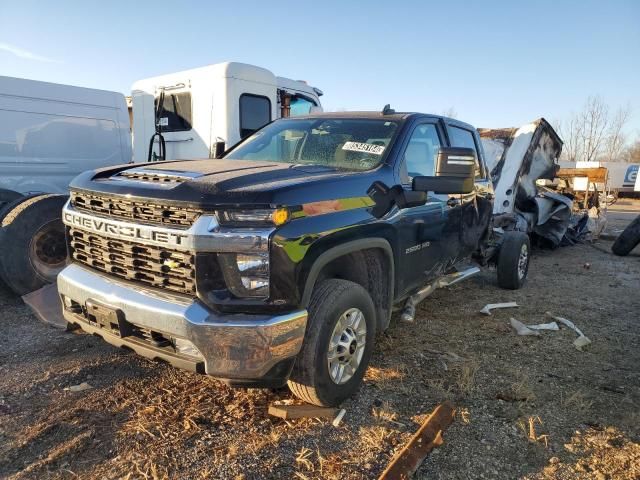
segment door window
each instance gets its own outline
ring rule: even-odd
[[[271,121],[271,103],[268,97],[249,94],[242,94],[240,97],[240,132],[241,138],[246,138]]]
[[[482,170],[480,166],[478,150],[472,132],[464,129],[453,126],[449,126],[449,134],[452,146],[454,147],[471,148],[476,152],[476,157],[475,178],[483,178]]]
[[[420,124],[414,130],[404,153],[403,172],[410,178],[417,176],[433,176],[435,169],[435,163],[438,152],[441,145],[435,124]]]
[[[192,109],[191,92],[165,93],[163,102],[159,111],[159,122],[162,132],[170,132],[189,131],[192,127]],[[157,110],[160,96],[155,98],[155,105]]]

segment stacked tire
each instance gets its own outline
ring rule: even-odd
[[[44,194],[20,197],[4,203],[0,210],[0,279],[18,295],[24,295],[53,282],[66,263],[67,255],[64,226],[61,217],[61,211],[68,197],[63,195]]]
[[[640,242],[640,215],[633,220],[617,238],[611,248],[613,253],[620,256],[627,256]]]

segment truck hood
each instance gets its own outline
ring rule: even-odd
[[[374,172],[350,172],[321,166],[299,165],[284,163],[238,160],[208,160],[174,161],[128,165],[108,168],[84,173],[74,179],[70,186],[74,189],[140,198],[168,200],[203,207],[222,205],[297,205],[305,202],[366,195],[366,191],[374,179]]]

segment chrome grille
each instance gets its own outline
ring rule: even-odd
[[[150,286],[162,288],[185,294],[193,295],[196,293],[195,282],[194,254],[187,252],[181,252],[161,247],[138,244],[126,241],[110,239],[75,228],[70,228],[68,233],[71,255],[73,259],[92,268],[123,279],[139,282]]]
[[[71,194],[71,205],[79,211],[94,213],[100,216],[132,220],[141,223],[166,226],[176,228],[187,229],[192,225],[202,212],[198,210],[184,207],[164,205],[145,201],[135,201],[120,197],[111,197],[74,191]]]

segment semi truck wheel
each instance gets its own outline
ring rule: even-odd
[[[67,255],[64,227],[61,218],[61,210],[68,197],[60,195],[37,195],[19,202],[4,214],[0,226],[0,277],[17,295],[23,295],[54,281],[57,275],[66,263]]]
[[[613,253],[620,256],[627,256],[640,242],[640,215],[634,219],[616,239],[611,248]]]
[[[531,249],[528,235],[522,232],[512,231],[514,232],[505,232],[503,241],[498,255],[497,270],[497,274],[498,284],[501,288],[514,290],[519,289],[523,286],[528,272]]]
[[[339,279],[324,280],[314,289],[309,308],[309,320],[302,349],[297,358],[288,384],[291,391],[299,398],[307,402],[321,406],[336,406],[358,391],[372,353],[375,335],[375,309],[371,297],[363,287],[355,283]]]

